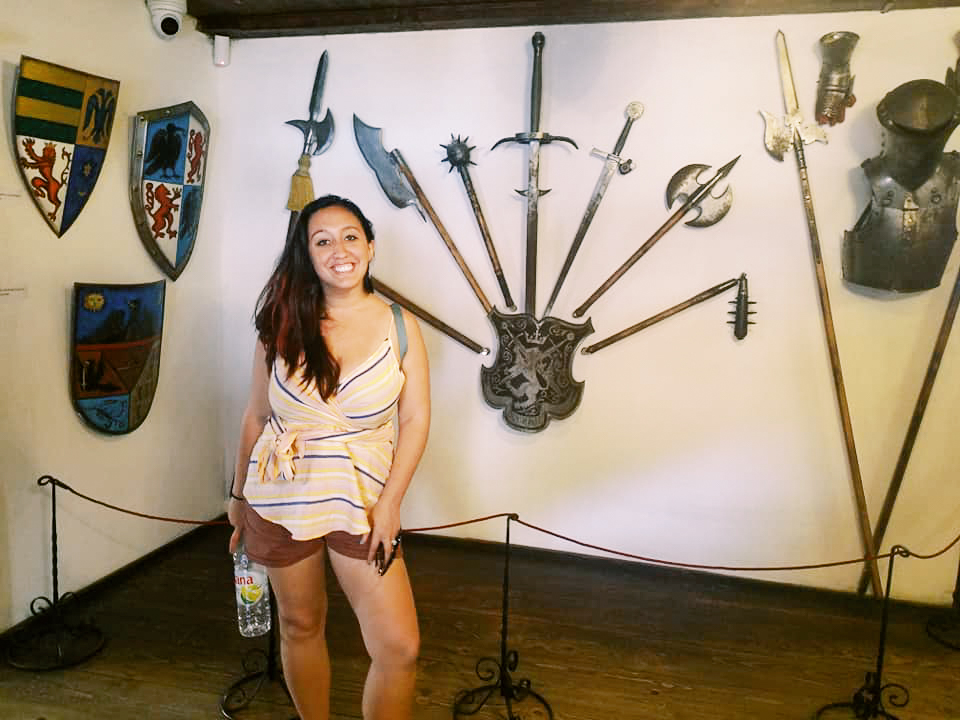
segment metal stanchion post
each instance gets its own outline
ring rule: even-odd
[[[105,638],[100,629],[90,621],[72,623],[67,620],[65,609],[69,609],[71,601],[75,601],[75,595],[69,592],[60,597],[58,575],[58,547],[56,507],[56,488],[59,481],[51,476],[45,475],[36,480],[39,486],[50,484],[52,509],[52,567],[53,599],[38,595],[31,603],[30,608],[33,618],[22,632],[15,634],[7,648],[7,660],[10,665],[21,670],[43,671],[66,668],[80,663],[96,654],[104,646]]]
[[[510,674],[518,668],[519,656],[516,650],[508,650],[509,561],[510,557],[510,520],[518,520],[518,515],[510,513],[507,517],[502,596],[502,610],[499,661],[491,657],[481,658],[476,665],[476,673],[481,680],[488,682],[480,687],[458,693],[454,700],[453,715],[455,720],[461,716],[474,715],[484,706],[493,693],[498,691],[504,700],[507,712],[505,720],[521,720],[519,715],[514,714],[512,704],[531,698],[543,706],[549,719],[553,718],[552,710],[545,698],[533,690],[529,678],[515,681]]]

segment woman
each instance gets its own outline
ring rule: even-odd
[[[371,662],[363,693],[363,718],[399,720],[411,717],[419,634],[412,593],[403,559],[394,552],[399,549],[400,505],[427,441],[430,410],[427,358],[419,328],[413,316],[374,297],[368,268],[375,252],[373,227],[354,202],[329,194],[306,205],[257,303],[255,324],[258,332],[250,397],[244,415],[228,515],[234,530],[229,543],[232,553],[242,537],[249,556],[265,565],[277,600],[284,677],[301,720],[326,720],[329,715],[330,664],[324,633],[326,612],[325,555],[357,617]]]

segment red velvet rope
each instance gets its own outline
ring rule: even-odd
[[[774,566],[738,566],[701,564],[668,560],[624,552],[585,542],[521,520],[516,513],[498,513],[466,520],[439,525],[404,529],[404,534],[429,532],[474,524],[497,518],[506,518],[537,532],[583,547],[652,564],[700,570],[756,572],[791,571],[818,569],[863,563],[872,559],[885,559],[895,554],[904,555],[896,549],[903,546],[896,546],[886,553],[831,562]],[[142,513],[119,507],[87,496],[52,476],[46,475],[38,479],[38,486],[50,483],[92,503],[124,513],[144,518],[168,522],[199,525],[227,525],[227,520],[198,520],[174,518]],[[903,548],[908,555],[920,559],[932,559],[943,555],[960,542],[960,533],[953,540],[940,550],[930,554],[914,553]]]

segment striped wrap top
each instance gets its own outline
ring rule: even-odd
[[[295,540],[309,540],[338,530],[359,536],[370,531],[367,512],[378,499],[392,466],[397,407],[405,376],[389,336],[371,355],[339,382],[336,392],[324,401],[313,382],[306,388],[300,368],[287,377],[287,365],[277,357],[269,379],[268,396],[272,414],[251,452],[244,492],[248,503],[262,518],[288,528]]]

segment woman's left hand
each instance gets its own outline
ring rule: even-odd
[[[382,496],[379,501],[372,507],[369,518],[371,526],[370,537],[370,544],[368,553],[367,562],[372,564],[377,554],[378,547],[382,547],[384,562],[388,562],[395,549],[394,541],[399,537],[400,529],[400,519],[399,508]]]

